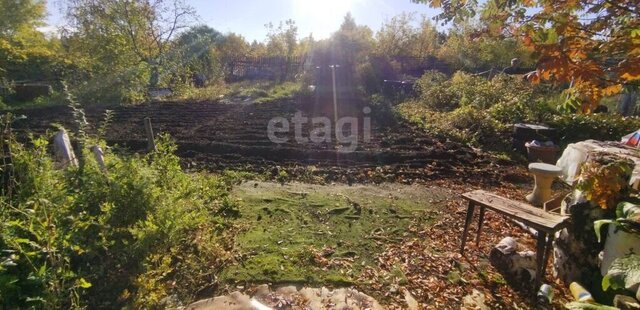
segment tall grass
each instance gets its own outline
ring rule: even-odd
[[[237,214],[236,205],[227,197],[231,182],[227,177],[184,173],[180,167],[178,158],[173,153],[177,148],[168,136],[159,137],[157,152],[144,155],[120,155],[112,153],[104,143],[89,135],[84,145],[99,144],[105,151],[106,170],[101,169],[88,149],[80,150],[83,166],[56,169],[49,153],[49,145],[46,137],[32,137],[29,143],[20,143],[5,130],[3,144],[5,159],[10,157],[11,164],[2,165],[4,195],[0,196],[0,308],[10,309],[23,308],[104,308],[174,306],[193,300],[197,292],[215,285],[216,273],[229,257],[229,242],[230,216]]]

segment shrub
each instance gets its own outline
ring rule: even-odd
[[[143,63],[140,63],[120,71],[114,70],[105,71],[111,73],[104,73],[104,71],[98,71],[101,73],[86,73],[87,76],[79,77],[69,80],[70,87],[77,96],[80,101],[87,104],[94,103],[117,103],[134,104],[144,102],[147,98],[148,89],[151,72],[149,66]]]
[[[434,72],[427,72],[416,82],[417,99],[398,105],[397,110],[401,116],[433,133],[443,137],[484,147],[490,150],[508,150],[510,125],[518,122],[537,123],[546,123],[556,128],[561,135],[560,145],[588,139],[607,140],[618,140],[623,136],[640,128],[640,118],[630,117],[625,118],[615,114],[559,114],[555,106],[567,98],[545,85],[533,85],[517,77],[500,74],[490,79],[458,72],[449,79],[442,73]]]
[[[356,65],[356,77],[362,83],[359,83],[360,87],[360,92],[365,95],[371,95],[380,92],[382,89],[382,85],[383,80],[382,75],[377,69],[371,62],[361,63]]]
[[[536,100],[532,100],[528,102],[518,100],[511,102],[500,102],[492,106],[488,111],[492,118],[504,124],[512,124],[524,122],[529,123],[542,123],[550,119],[554,115],[558,112],[544,99],[541,98]]]
[[[29,146],[11,140],[13,178],[1,184],[4,191],[0,199],[0,304],[4,308],[120,308],[128,304],[154,308],[169,294],[180,300],[190,301],[196,291],[215,282],[215,271],[227,257],[225,231],[230,226],[227,217],[236,206],[226,197],[230,184],[222,177],[185,174],[173,152],[177,146],[165,135],[158,142],[158,152],[146,155],[120,156],[109,152],[105,153],[106,171],[101,170],[88,151],[83,151],[84,165],[79,168],[56,169],[47,152],[48,144],[45,138],[34,138]]]
[[[459,106],[459,102],[455,96],[450,90],[450,83],[445,74],[435,71],[427,71],[421,78],[416,81],[415,88],[420,102],[431,109],[438,111],[451,111]]]
[[[571,143],[588,139],[619,141],[624,135],[640,129],[640,118],[636,117],[625,117],[615,114],[562,114],[554,117],[547,122],[552,126],[557,129],[561,135],[561,144],[565,145]]]
[[[451,77],[450,86],[450,91],[454,96],[460,106],[472,106],[479,109],[486,109],[497,103],[501,99],[502,91],[492,86],[492,81],[480,76],[475,76],[459,71]]]
[[[478,146],[481,145],[494,149],[502,149],[509,129],[491,117],[486,111],[478,110],[472,107],[467,106],[458,108],[449,114],[445,119],[449,125],[459,131],[462,138],[461,140]]]
[[[424,74],[416,83],[415,88],[418,94],[418,100],[430,108],[437,111],[451,111],[461,106],[470,106],[480,110],[488,109],[496,105],[502,105],[503,109],[512,110],[525,108],[535,106],[544,96],[544,92],[537,86],[533,86],[517,77],[500,74],[490,79],[484,77],[471,75],[460,71],[455,73],[449,80],[443,73],[431,71]],[[512,105],[522,105],[519,107],[509,107]],[[524,118],[524,114],[519,116],[515,113],[517,117]]]
[[[417,102],[407,102],[397,106],[397,110],[401,116],[406,118],[411,122],[440,137],[459,142],[466,143],[476,146],[482,146],[490,150],[499,151],[505,151],[508,147],[508,137],[510,129],[495,120],[485,111],[475,109],[471,107],[462,107],[450,112],[441,112],[430,110],[423,105]]]

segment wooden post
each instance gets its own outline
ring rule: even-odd
[[[65,168],[70,165],[73,166],[79,166],[72,147],[68,135],[64,129],[62,129],[54,136],[54,140],[53,142],[54,146],[54,150],[58,164],[59,164],[59,168]]]
[[[155,144],[153,131],[152,127],[151,120],[148,116],[144,120],[145,129],[147,137],[148,143],[148,151],[153,151],[154,153],[157,149]]]

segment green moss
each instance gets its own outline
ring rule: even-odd
[[[274,183],[248,182],[236,188],[232,195],[241,200],[239,225],[246,228],[236,239],[236,246],[244,256],[236,264],[227,267],[219,278],[226,283],[303,283],[338,286],[351,284],[365,266],[376,265],[376,256],[385,248],[378,243],[398,240],[408,233],[408,227],[415,217],[425,218],[425,226],[433,219],[424,213],[434,208],[428,201],[438,195],[445,195],[442,190],[427,189],[423,187],[394,185],[382,186],[327,186],[296,184],[279,185]],[[325,248],[333,249],[322,258],[329,260],[353,260],[350,267],[338,264],[322,265],[317,262],[314,253]]]

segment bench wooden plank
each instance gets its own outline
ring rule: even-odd
[[[510,217],[515,218],[536,229],[544,231],[548,233],[552,233],[560,229],[566,223],[567,217],[549,213],[543,210],[521,202],[511,200],[483,190],[477,190],[461,195],[466,199],[476,204],[490,209]]]
[[[550,255],[555,232],[565,227],[568,222],[568,217],[552,214],[525,203],[511,200],[486,191],[476,190],[462,195],[463,198],[469,201],[461,243],[460,253],[463,255],[469,227],[476,205],[480,207],[480,212],[476,242],[478,246],[482,226],[485,208],[487,208],[509,217],[514,218],[537,230],[536,265],[536,278],[534,284],[534,292],[538,289],[545,273],[545,268]]]

